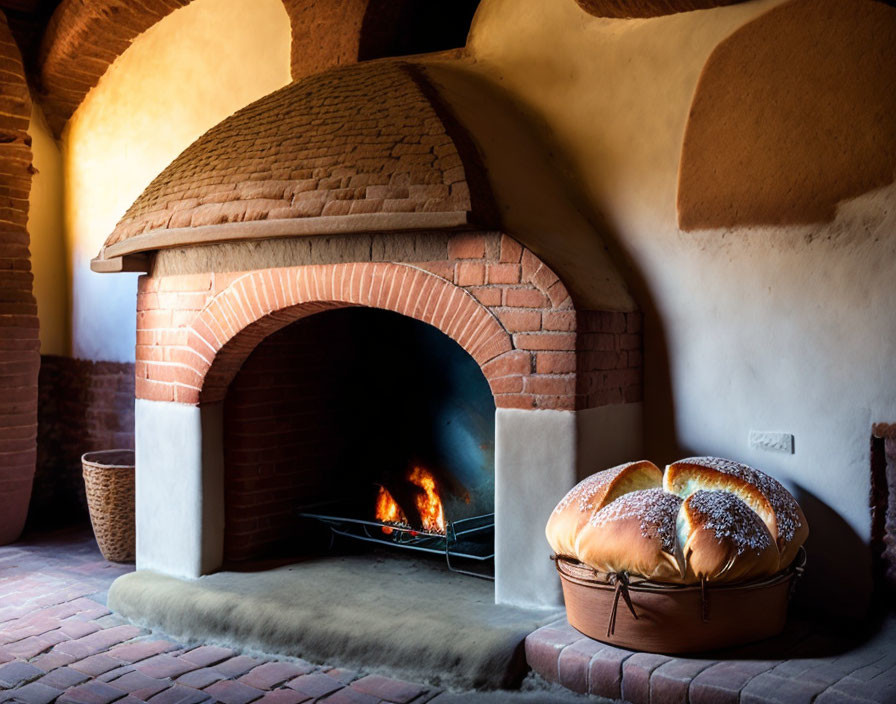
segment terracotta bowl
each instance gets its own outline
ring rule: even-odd
[[[648,581],[623,583],[613,576],[599,573],[572,559],[557,555],[554,562],[561,578],[568,620],[573,627],[591,638],[617,646],[640,651],[673,654],[709,651],[761,640],[779,634],[784,628],[788,603],[792,588],[805,563],[803,550],[789,568],[768,578],[735,584],[696,586],[671,585]]]

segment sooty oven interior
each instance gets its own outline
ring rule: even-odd
[[[225,401],[225,561],[231,564],[266,558],[356,548],[372,543],[419,554],[443,555],[451,569],[481,576],[491,573],[494,553],[495,406],[491,390],[477,363],[456,343],[431,325],[385,310],[352,307],[318,313],[291,324],[265,339],[251,354],[232,383]]]

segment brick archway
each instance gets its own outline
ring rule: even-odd
[[[479,365],[493,389],[503,373],[500,365],[488,364],[513,350],[512,338],[493,313],[462,288],[424,270],[408,265],[388,263],[356,263],[298,267],[252,272],[235,280],[209,303],[190,326],[182,365],[174,374],[184,392],[180,401],[187,403],[210,403],[222,400],[232,379],[244,361],[261,340],[290,323],[323,310],[348,306],[364,306],[393,311],[433,325],[459,344]]]
[[[565,286],[539,258],[511,238],[497,233],[464,232],[448,236],[422,237],[411,248],[384,250],[399,234],[377,235],[365,245],[354,237],[313,240],[310,253],[289,261],[278,258],[249,272],[207,272],[203,261],[194,272],[141,277],[138,295],[136,364],[137,399],[193,405],[220,402],[242,362],[261,340],[297,319],[326,309],[349,306],[364,306],[389,310],[431,324],[459,344],[480,366],[499,408],[577,410],[639,401],[641,396],[640,313],[577,310]],[[358,260],[345,264],[346,246],[351,242]],[[428,248],[433,258],[404,257]]]

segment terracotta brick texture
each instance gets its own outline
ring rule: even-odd
[[[106,242],[108,246],[150,231],[266,220],[297,219],[334,215],[347,216],[380,213],[474,213],[473,200],[465,166],[474,157],[459,128],[442,107],[418,70],[403,62],[383,61],[340,68],[296,82],[246,107],[206,133],[172,162],[147,188],[127,212]],[[477,214],[488,227],[494,210],[476,177]],[[462,160],[459,148],[468,156]]]
[[[295,515],[297,506],[313,504],[339,494],[334,482],[346,481],[344,477],[326,469],[345,465],[344,455],[357,440],[347,444],[342,434],[350,427],[345,418],[356,405],[350,399],[356,390],[351,388],[353,349],[351,331],[340,325],[328,325],[323,315],[310,325],[291,325],[267,338],[247,359],[229,388],[225,404],[225,516],[224,559],[230,563],[281,551],[294,551],[300,540],[302,527]]]
[[[0,51],[4,69],[0,77],[0,194],[0,254],[3,272],[0,282],[0,458],[0,495],[4,513],[0,520],[0,544],[14,540],[23,525],[30,495],[36,455],[37,410],[37,379],[40,362],[36,303],[32,293],[32,278],[27,225],[32,169],[31,141],[28,132],[31,113],[31,101],[19,50],[11,34],[4,14],[0,11]]]
[[[46,529],[85,518],[84,489],[80,456],[87,451],[134,448],[134,364],[81,360],[65,357],[46,355],[41,357],[39,389],[37,447],[37,466],[28,520],[29,526]]]
[[[640,316],[636,313],[577,311],[562,282],[533,253],[523,249],[520,263],[496,261],[511,248],[508,237],[493,233],[453,234],[448,244],[448,261],[370,262],[322,264],[267,269],[243,273],[219,273],[141,277],[138,298],[136,389],[138,398],[191,404],[222,401],[237,371],[260,341],[292,322],[319,311],[346,306],[364,306],[393,311],[433,325],[464,348],[480,366],[493,391],[497,408],[572,410],[641,400],[641,353]],[[468,279],[468,266],[475,263],[486,270],[494,263],[517,268],[515,276],[503,268],[502,283],[480,284],[478,278]],[[472,258],[451,258],[461,252]]]

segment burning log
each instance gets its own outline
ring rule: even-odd
[[[430,533],[446,534],[446,526],[443,506],[435,478],[431,472],[416,465],[407,474],[404,480],[399,485],[391,487],[392,491],[380,485],[376,503],[375,516],[378,521],[398,527],[414,527]],[[384,525],[383,532],[388,535],[393,534],[393,529]],[[416,520],[412,522],[408,520],[408,513],[412,514]],[[401,506],[415,509],[407,513]],[[397,501],[394,496],[399,496]]]
[[[429,532],[445,533],[446,529],[442,502],[437,490],[434,476],[426,470],[420,467],[414,467],[408,478],[411,483],[422,489],[422,493],[418,493],[416,497],[416,507],[419,513],[423,529]]]
[[[385,487],[380,485],[376,503],[375,515],[376,519],[386,524],[392,524],[396,526],[407,527],[409,524],[406,516],[399,505]],[[390,535],[393,533],[393,528],[387,525],[382,528],[383,534]]]

